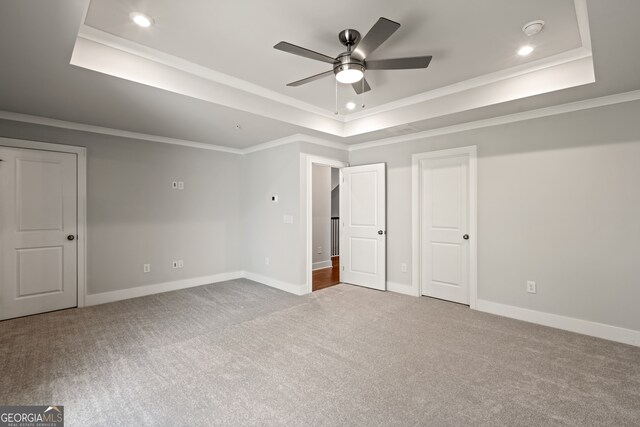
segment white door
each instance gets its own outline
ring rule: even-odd
[[[380,290],[386,290],[386,167],[385,163],[341,168],[342,185],[340,187],[340,217],[341,225],[340,248],[340,262],[341,266],[340,277],[342,282],[363,286]]]
[[[0,147],[0,230],[0,320],[72,307],[77,306],[77,163],[76,154]]]
[[[469,207],[469,155],[459,155],[442,158],[424,159],[420,163],[422,180],[421,191],[421,257],[421,288],[424,295],[469,305],[470,300],[469,291],[469,222],[470,218]]]

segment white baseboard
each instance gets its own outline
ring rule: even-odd
[[[182,289],[241,278],[244,276],[242,271],[232,272],[180,280],[136,287],[114,291],[95,294],[88,294],[85,298],[85,306],[97,305],[122,300]]]
[[[330,260],[326,261],[317,262],[312,264],[312,270],[317,270],[332,267],[332,261]]]
[[[547,313],[499,303],[478,299],[476,309],[480,311],[560,329],[636,346],[640,346],[640,331],[633,330],[585,320]]]
[[[243,277],[250,280],[278,289],[297,295],[302,295],[306,294],[306,284],[298,285],[282,281],[268,277],[245,271]]]
[[[387,291],[394,292],[406,295],[413,296],[419,296],[417,291],[413,288],[413,286],[400,283],[387,281]]]

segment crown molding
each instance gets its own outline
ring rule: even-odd
[[[349,151],[349,146],[343,143],[332,141],[300,133],[281,138],[246,148],[241,152],[244,154],[248,154],[292,143],[298,143],[300,142],[313,144],[326,147],[345,151]]]
[[[502,81],[515,78],[523,75],[569,63],[593,56],[591,51],[581,47],[574,49],[524,64],[480,76],[445,86],[395,101],[390,102],[367,110],[351,114],[344,119],[345,123],[407,107],[462,92],[468,91]]]
[[[576,12],[577,22],[582,44],[582,47],[590,51],[592,50],[591,41],[589,22],[587,6],[587,0],[574,0],[574,4]]]
[[[480,120],[453,125],[400,136],[376,140],[357,144],[349,145],[349,152],[353,151],[384,146],[410,141],[489,127],[563,114],[577,111],[601,107],[622,103],[640,100],[640,90],[627,92],[547,107]]]
[[[0,120],[6,120],[80,131],[134,139],[170,144],[215,151],[244,155],[292,143],[304,142],[317,145],[351,152],[358,150],[373,148],[415,140],[495,126],[584,110],[640,100],[640,90],[610,95],[568,103],[475,121],[399,136],[350,145],[320,138],[300,133],[241,149],[185,140],[91,125],[0,110]]]
[[[216,145],[180,139],[148,134],[129,131],[74,122],[55,119],[12,112],[4,111],[0,111],[0,119],[52,127],[79,131],[126,138],[156,142],[222,152],[237,154],[243,154],[243,150],[235,148]]]
[[[480,107],[484,105],[469,105],[467,100],[475,98],[474,93],[490,86],[522,84],[534,89],[516,96],[524,96],[593,82],[586,77],[588,67],[593,76],[593,66],[586,0],[573,0],[581,42],[581,46],[558,54],[466,80],[347,115],[339,114],[276,91],[118,36],[87,25],[83,18],[72,58],[72,64],[151,86],[214,103],[264,116],[340,137],[348,137],[438,116],[436,103],[456,109],[450,113]],[[542,85],[536,93],[535,73],[544,76],[536,80]],[[581,70],[576,64],[586,58],[590,58],[589,64],[583,63]],[[168,73],[160,67],[172,68],[174,73]],[[160,80],[152,78],[160,74],[164,77]],[[561,85],[552,86],[557,81],[563,81]],[[543,73],[548,69],[557,74]],[[502,99],[495,102],[503,102],[511,99]],[[136,73],[131,70],[146,70]],[[203,79],[199,83],[193,79]],[[233,93],[229,90],[241,91]]]
[[[263,87],[245,80],[225,74],[173,55],[143,45],[89,26],[82,23],[77,36],[88,40],[158,63],[177,69],[192,75],[196,76],[265,98],[311,113],[320,115],[327,118],[338,121],[343,121],[332,112],[314,105]]]
[[[175,56],[114,35],[86,25],[81,24],[78,37],[142,58],[173,68],[198,77],[255,95],[342,123],[348,123],[360,119],[391,111],[498,82],[548,68],[579,60],[591,56],[591,51],[582,47],[576,48],[559,54],[480,76],[424,92],[402,99],[383,104],[365,111],[344,115],[337,115],[330,111],[280,93]],[[581,37],[584,30],[588,35],[588,25],[584,25],[584,19],[578,19]],[[576,4],[585,0],[575,0]],[[583,9],[586,14],[586,4]]]

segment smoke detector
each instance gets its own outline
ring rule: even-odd
[[[545,24],[545,22],[541,20],[537,20],[528,23],[523,26],[522,31],[528,36],[532,36],[537,34],[541,32]]]

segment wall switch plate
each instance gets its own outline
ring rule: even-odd
[[[284,223],[287,224],[293,224],[293,215],[284,215],[283,220]]]
[[[178,188],[179,190],[183,190],[184,188],[184,182],[182,181],[178,181]]]
[[[401,266],[401,272],[406,273],[407,271],[407,265],[406,263],[402,263]]]
[[[183,268],[184,266],[184,261],[182,260],[178,260],[178,268]]]
[[[178,182],[176,181],[172,181],[172,189],[178,189]]]
[[[271,197],[271,201],[275,203],[277,203],[279,201],[278,196],[279,195],[272,195]]]
[[[176,261],[172,261],[172,268],[174,269],[178,268],[178,262]]]
[[[536,284],[536,282],[534,281],[527,281],[526,285],[526,289],[528,293],[533,293],[533,294],[537,293]]]
[[[265,265],[270,265],[270,261],[269,257],[265,257]]]
[[[145,264],[144,263],[143,268],[144,273],[148,273],[151,271],[151,267],[150,264]]]

